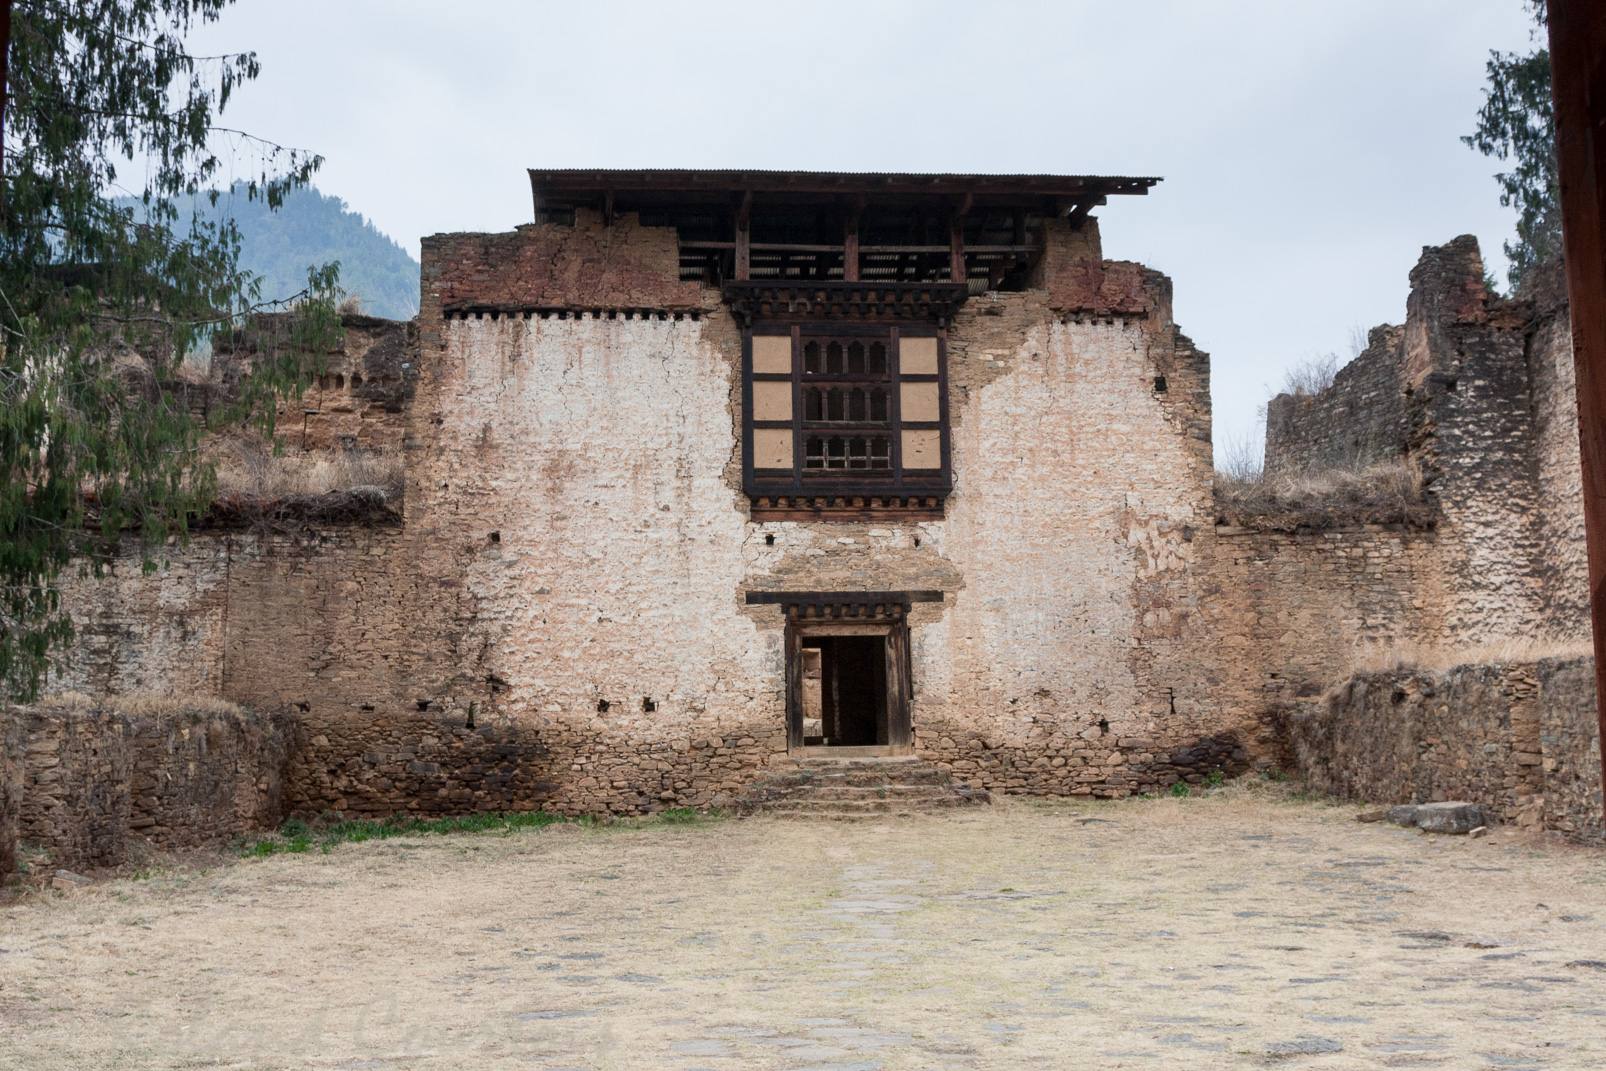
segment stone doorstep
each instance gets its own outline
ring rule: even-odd
[[[780,816],[836,818],[929,812],[991,801],[988,792],[951,781],[945,772],[926,761],[910,756],[865,758],[851,757],[817,759],[812,756],[767,771],[763,777],[741,789],[732,803],[738,813],[768,813]]]
[[[804,788],[810,797],[832,799],[854,799],[893,796],[916,798],[940,797],[948,794],[944,785],[932,783],[924,784],[840,785],[784,786],[765,786],[772,788]]]
[[[764,813],[776,815],[792,815],[847,816],[893,814],[917,814],[969,806],[978,801],[957,795],[918,801],[891,800],[859,801],[838,801],[791,799],[770,802],[762,808]]]

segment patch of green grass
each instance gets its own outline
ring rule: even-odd
[[[506,832],[522,829],[538,829],[565,819],[546,812],[506,813],[485,812],[461,816],[433,819],[413,817],[382,820],[358,819],[334,819],[310,824],[298,819],[289,819],[274,833],[254,841],[238,840],[234,848],[244,857],[264,857],[282,853],[297,854],[309,852],[315,847],[326,853],[339,844],[434,834]]]
[[[586,828],[650,828],[656,826],[683,826],[724,817],[716,808],[702,813],[691,807],[678,807],[644,817],[621,819],[588,815],[569,818],[543,811],[510,813],[486,812],[443,818],[399,817],[383,820],[326,817],[310,823],[299,819],[288,819],[276,832],[254,839],[236,838],[231,848],[241,857],[258,858],[281,854],[301,854],[317,849],[326,854],[341,843],[357,843],[401,837],[463,833],[509,833],[519,830],[541,828],[565,821]]]
[[[1220,788],[1225,782],[1225,776],[1223,771],[1218,768],[1210,772],[1205,779],[1206,785],[1211,788]]]
[[[695,808],[689,807],[668,808],[659,816],[661,821],[667,824],[687,824],[694,823],[699,817]]]
[[[1170,790],[1170,795],[1176,798],[1187,797],[1190,793],[1189,785],[1183,781],[1177,781],[1172,786]]]

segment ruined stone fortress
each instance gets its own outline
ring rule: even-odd
[[[1489,766],[1489,803],[1508,817],[1538,805],[1547,824],[1600,829],[1592,689],[1559,687],[1551,754],[1496,712],[1477,725],[1416,689],[1411,702],[1447,727],[1406,739],[1398,725],[1356,741],[1333,729],[1322,696],[1354,672],[1360,650],[1406,644],[1450,647],[1531,635],[1588,638],[1587,598],[1569,328],[1558,272],[1515,299],[1492,294],[1472,238],[1423,251],[1402,326],[1383,326],[1328,390],[1276,398],[1268,411],[1267,473],[1405,462],[1423,477],[1416,501],[1315,511],[1300,502],[1249,512],[1224,505],[1212,463],[1209,361],[1173,323],[1170,280],[1136,263],[1105,259],[1095,209],[1110,197],[1146,194],[1156,178],[635,171],[533,171],[534,222],[503,234],[439,234],[423,240],[421,314],[410,324],[350,316],[344,346],[312,389],[280,413],[285,443],[308,454],[401,453],[405,493],[220,506],[163,571],[143,576],[136,557],[68,591],[80,639],[51,687],[96,697],[86,712],[14,711],[12,797],[21,836],[104,861],[129,830],[169,846],[293,814],[546,810],[632,814],[721,802],[788,758],[913,755],[992,792],[1118,797],[1265,767],[1322,769],[1335,790],[1365,795],[1403,765],[1406,794],[1439,794],[1419,779]],[[149,692],[226,698],[247,710],[164,719],[119,712],[117,696]],[[224,391],[260,343],[248,330],[216,348],[212,376]],[[85,803],[68,766],[122,786]],[[63,764],[40,781],[39,755]]]

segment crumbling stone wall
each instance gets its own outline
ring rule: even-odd
[[[1402,385],[1403,327],[1385,325],[1371,329],[1367,346],[1357,357],[1336,372],[1332,386],[1316,395],[1280,393],[1268,402],[1264,464],[1267,474],[1338,467],[1360,467],[1403,459],[1409,453],[1414,417]]]
[[[135,839],[161,849],[174,850],[214,844],[233,835],[275,825],[282,812],[283,779],[292,733],[287,718],[216,706],[203,711],[125,712],[110,702],[103,707],[56,704],[6,708],[3,713],[13,735],[14,837],[32,849],[48,851],[53,865],[69,867],[112,867],[124,862]]]
[[[1405,672],[1356,675],[1337,686],[1322,700],[1290,713],[1287,723],[1291,745],[1313,788],[1339,796],[1384,804],[1462,800],[1477,802],[1499,819],[1595,839],[1602,835],[1601,767],[1595,707],[1593,658],[1520,664],[1462,666],[1446,673]]]
[[[1568,622],[1589,622],[1587,555],[1584,528],[1575,369],[1565,274],[1559,258],[1527,274],[1521,295],[1532,307],[1527,348],[1536,476],[1533,506],[1538,542],[1534,557],[1534,572],[1552,628],[1561,629]]]
[[[1336,375],[1334,385],[1313,397],[1281,395],[1269,405],[1265,466],[1270,473],[1400,458],[1419,466],[1437,515],[1434,540],[1438,562],[1420,595],[1440,609],[1438,640],[1453,643],[1538,634],[1572,637],[1588,634],[1574,397],[1566,306],[1553,285],[1511,300],[1488,292],[1477,241],[1464,235],[1441,247],[1427,247],[1413,272],[1405,325],[1374,329],[1367,351]]]
[[[547,223],[524,225],[509,233],[436,235],[423,238],[423,298],[438,310],[508,311],[621,309],[687,311],[707,307],[707,295],[696,282],[679,281],[678,237],[672,228],[641,227],[634,212],[619,215],[609,225],[594,211],[578,210],[571,226]],[[435,319],[427,310],[418,321],[429,331]]]

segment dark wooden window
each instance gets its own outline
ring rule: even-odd
[[[837,323],[756,326],[744,334],[744,478],[756,512],[918,512],[923,516],[941,516],[942,500],[950,488],[950,448],[947,417],[945,339],[939,329]]]

